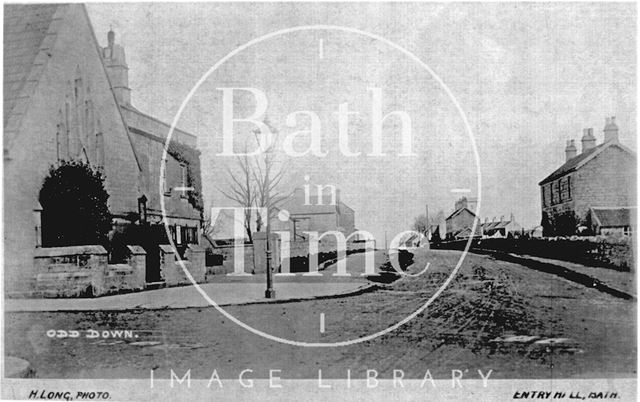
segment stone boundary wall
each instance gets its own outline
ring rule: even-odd
[[[623,271],[630,271],[635,270],[633,239],[628,237],[616,239],[599,236],[595,237],[574,237],[533,238],[503,239],[481,239],[473,240],[470,250],[476,249],[491,250],[502,252],[527,255],[573,262],[589,266],[603,267]],[[430,246],[435,249],[448,249],[463,250],[468,240],[434,243]]]
[[[245,268],[244,272],[248,274],[259,274],[264,273],[265,259],[265,245],[266,235],[262,232],[254,233],[254,244],[244,244],[243,248]],[[272,256],[272,260],[274,267],[274,272],[282,272],[283,267],[290,264],[291,260],[308,259],[309,253],[309,244],[308,240],[290,242],[290,254],[289,259],[281,262],[280,247],[281,242],[276,234],[272,234],[273,238],[271,244]],[[223,275],[234,272],[235,250],[233,244],[211,248],[211,252],[215,255],[222,255],[223,265],[207,266],[206,271],[207,275]],[[319,260],[319,269],[322,270],[324,266],[335,262],[336,241],[321,239],[318,244]],[[361,242],[347,242],[347,253],[361,252],[365,251],[365,243]]]
[[[234,270],[235,252],[234,245],[226,245],[212,248],[213,254],[222,256],[222,265],[214,266],[208,266],[206,269],[208,275],[224,275],[228,273],[232,273]],[[252,244],[246,244],[242,246],[243,252],[245,268],[245,272],[250,273],[254,270],[254,248]]]
[[[105,293],[104,285],[108,259],[107,251],[101,245],[88,245],[84,246],[41,248],[36,249],[34,255],[35,277],[35,287],[33,295],[37,297],[87,297],[101,295]]]
[[[205,282],[206,269],[205,264],[205,249],[196,245],[189,244],[185,253],[185,259],[181,261],[176,260],[174,249],[169,245],[160,245],[160,262],[161,276],[164,280],[167,286],[187,285],[192,283],[185,273],[183,267],[186,268],[196,282],[199,283]]]
[[[129,291],[144,290],[146,283],[146,252],[141,246],[127,246],[128,254],[126,264],[109,264],[105,272],[105,279],[104,283],[105,293],[113,293],[123,291]]]

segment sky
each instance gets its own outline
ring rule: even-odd
[[[106,32],[112,27],[126,52],[134,107],[170,123],[191,89],[210,68],[228,54],[249,41],[275,31],[297,26],[323,24],[353,28],[379,35],[414,54],[442,80],[464,112],[472,132],[473,142],[455,105],[440,83],[414,60],[382,41],[344,31],[305,31],[283,34],[263,41],[235,55],[208,77],[186,106],[178,125],[197,135],[201,153],[203,186],[206,206],[230,204],[219,191],[229,180],[225,166],[234,166],[234,158],[221,156],[222,87],[250,87],[260,89],[269,101],[266,114],[281,145],[289,138],[298,152],[308,148],[310,135],[294,133],[309,128],[311,116],[298,113],[295,124],[287,125],[287,115],[299,111],[311,111],[318,116],[321,149],[327,156],[292,157],[276,147],[276,159],[287,172],[285,190],[306,183],[338,186],[342,200],[355,210],[356,227],[372,232],[378,238],[410,229],[414,217],[429,209],[430,214],[452,212],[458,194],[450,190],[460,188],[469,189],[468,197],[478,197],[478,171],[482,177],[480,219],[513,215],[525,228],[540,224],[540,195],[537,183],[563,163],[566,139],[580,140],[583,128],[592,127],[600,144],[605,117],[616,116],[621,142],[636,151],[636,47],[635,4],[569,3],[552,4],[498,3],[445,4],[407,3],[228,3],[208,4],[130,3],[86,5],[100,44],[106,45]],[[372,87],[382,89],[382,114],[401,109],[411,117],[413,156],[403,156],[400,119],[388,118],[382,128],[383,156],[372,156]],[[352,115],[346,136],[350,150],[362,153],[354,158],[340,153],[337,111],[340,103],[347,103]],[[255,111],[256,101],[247,91],[235,91],[234,116],[245,117]],[[247,123],[238,125],[235,140],[238,152],[254,127]]]

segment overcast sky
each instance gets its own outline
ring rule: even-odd
[[[216,62],[242,44],[273,31],[302,25],[325,24],[355,28],[380,35],[414,53],[446,83],[466,114],[477,144],[482,178],[482,218],[513,214],[526,228],[540,223],[540,197],[537,183],[564,161],[564,141],[573,138],[579,143],[583,128],[593,127],[600,144],[605,116],[616,116],[622,142],[636,151],[636,42],[635,9],[633,4],[494,4],[349,4],[285,3],[157,4],[91,4],[87,6],[99,41],[104,45],[111,25],[127,54],[133,106],[170,123],[189,90]],[[268,117],[282,137],[308,127],[308,119],[300,118],[295,129],[285,126],[286,115],[297,110],[314,110],[322,122],[322,149],[329,154],[323,158],[282,158],[289,172],[288,185],[302,184],[307,174],[312,184],[333,184],[341,188],[342,199],[356,211],[356,226],[382,237],[385,230],[391,235],[411,226],[412,218],[429,206],[430,212],[451,212],[457,196],[452,188],[471,188],[470,196],[477,196],[477,169],[471,144],[459,114],[439,84],[422,68],[398,51],[378,41],[343,32],[305,31],[271,38],[235,56],[208,79],[186,109],[179,125],[198,135],[202,156],[204,189],[207,204],[224,202],[214,187],[224,183],[223,165],[230,162],[214,155],[221,151],[221,96],[215,88],[249,86],[261,89],[269,99]],[[371,151],[371,95],[367,87],[380,87],[383,92],[383,113],[404,109],[412,118],[414,157],[399,157],[401,146],[398,124],[385,125],[383,141],[386,157],[366,157]],[[351,159],[338,153],[337,120],[333,114],[344,101],[357,114],[349,129],[349,146],[363,155]],[[238,115],[250,113],[254,106],[250,98],[236,100]],[[299,137],[295,149],[303,150],[308,142]],[[251,128],[240,126],[238,137]]]

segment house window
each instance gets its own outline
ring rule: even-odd
[[[177,225],[175,230],[176,244],[182,244],[182,227],[179,225]]]
[[[546,199],[546,185],[543,185],[541,188],[542,202],[542,206],[545,207],[547,206]]]
[[[558,203],[559,201],[559,194],[558,181],[554,181],[551,185],[551,204],[554,205]]]
[[[171,194],[171,187],[169,186],[168,179],[168,167],[167,165],[166,160],[164,162],[163,160],[164,166],[162,181],[163,194],[166,196],[170,196]]]
[[[571,195],[571,176],[568,176],[567,179],[567,194],[568,200],[571,200],[572,196]]]

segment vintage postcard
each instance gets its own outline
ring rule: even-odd
[[[632,2],[445,2],[241,2],[3,3],[2,362],[2,400],[127,401],[258,400],[635,401],[637,396],[637,5]]]

